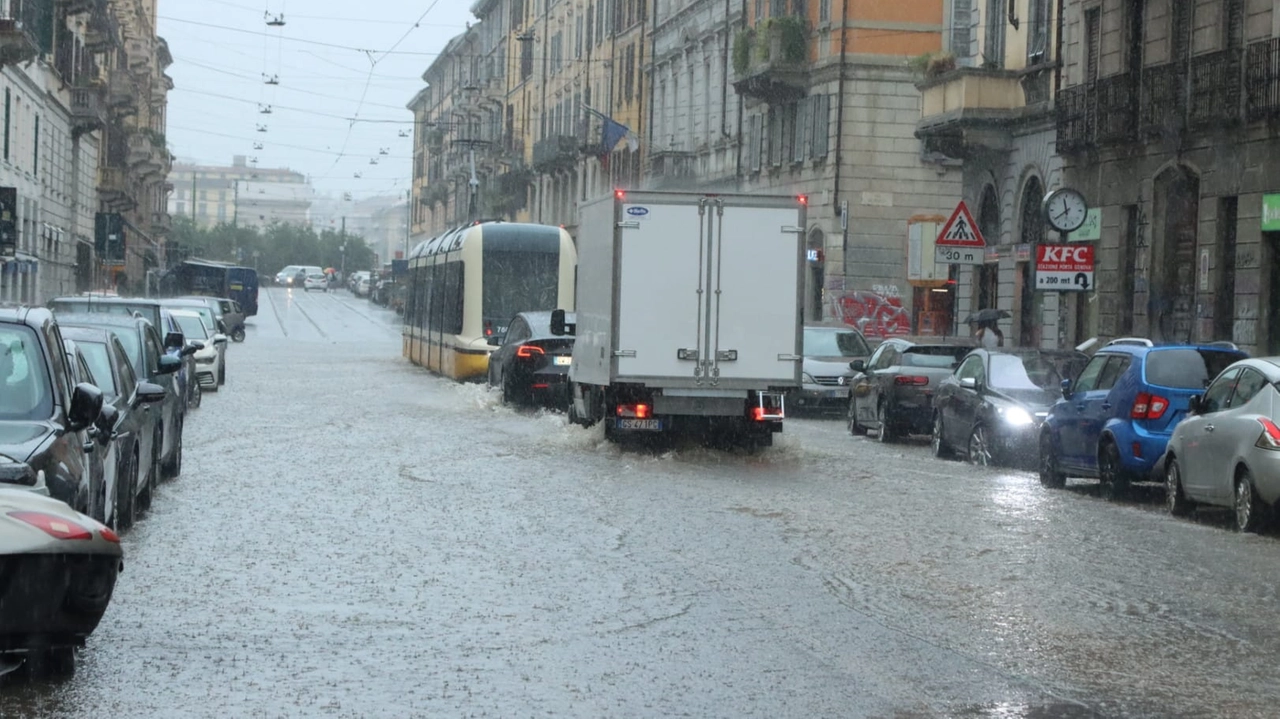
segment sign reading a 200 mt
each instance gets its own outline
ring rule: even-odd
[[[1087,291],[1093,288],[1094,280],[1094,271],[1095,245],[1073,244],[1071,245],[1041,245],[1037,247],[1036,280],[1037,290],[1056,291]]]
[[[969,264],[976,265],[985,263],[986,243],[965,202],[961,201],[940,233],[935,242],[935,262],[943,264]]]

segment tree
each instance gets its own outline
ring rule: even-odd
[[[345,267],[349,270],[373,269],[374,253],[360,235],[326,230],[318,234],[312,227],[294,224],[274,223],[264,228],[238,227],[223,223],[210,228],[200,228],[190,217],[174,217],[174,230],[171,242],[171,264],[195,258],[252,265],[262,272],[273,272],[288,265],[318,265],[325,268],[343,266],[343,248],[345,244]]]

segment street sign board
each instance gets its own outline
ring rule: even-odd
[[[1263,196],[1263,200],[1261,224],[1261,230],[1264,232],[1280,231],[1280,194],[1269,194]]]
[[[986,243],[965,202],[961,201],[939,234],[935,243],[936,262],[948,264],[983,264],[985,260],[985,249]]]
[[[1072,245],[1040,245],[1037,249],[1037,273],[1036,286],[1037,290],[1058,291],[1087,291],[1093,288],[1094,280],[1094,268],[1095,246],[1090,244],[1074,244]]]

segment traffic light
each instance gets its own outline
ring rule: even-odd
[[[17,192],[15,187],[0,187],[0,256],[6,256],[11,257],[16,255],[18,235],[16,221]]]

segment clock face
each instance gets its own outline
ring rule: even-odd
[[[1063,232],[1072,232],[1080,228],[1085,222],[1087,218],[1088,208],[1086,200],[1078,191],[1064,188],[1053,192],[1045,199],[1044,210],[1047,222],[1057,230]]]

